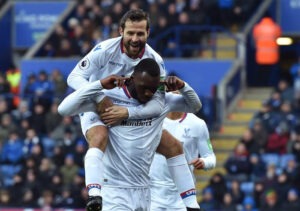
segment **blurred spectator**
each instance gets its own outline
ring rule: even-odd
[[[11,197],[9,191],[4,189],[0,189],[0,208],[3,208],[14,207],[14,203],[11,199]]]
[[[286,173],[282,172],[277,176],[277,180],[275,185],[275,189],[277,193],[278,199],[281,202],[286,200],[287,193],[289,189],[290,189],[292,184],[292,180],[289,179]]]
[[[271,163],[267,165],[265,177],[261,179],[262,185],[263,183],[264,190],[268,190],[267,189],[275,187],[275,186],[277,182],[277,168],[276,164]]]
[[[246,129],[243,134],[240,140],[241,143],[244,143],[249,154],[254,154],[252,153],[258,154],[260,150],[260,148],[257,142],[256,141],[253,137],[253,133],[251,129]]]
[[[34,194],[32,190],[28,188],[22,191],[21,201],[19,202],[18,207],[35,208],[37,207],[36,197],[35,199]]]
[[[43,70],[39,72],[37,80],[34,84],[34,104],[42,104],[46,111],[48,110],[52,102],[54,95],[54,86],[52,82],[48,79],[48,74]]]
[[[13,117],[15,123],[19,125],[20,125],[21,121],[25,119],[29,119],[31,117],[32,113],[29,109],[29,106],[28,101],[24,100],[21,100],[17,108],[12,111],[11,113]]]
[[[6,76],[8,83],[9,81],[10,87],[10,92],[13,96],[12,98],[13,102],[12,103],[14,107],[14,108],[18,106],[20,98],[19,99],[20,91],[20,87],[21,75],[21,71],[13,64],[11,64],[9,68],[6,72]]]
[[[56,101],[52,103],[50,109],[46,114],[45,116],[45,120],[46,134],[51,134],[51,133],[62,121],[63,117],[59,114],[57,110],[58,106],[59,103]]]
[[[74,138],[79,137],[80,132],[80,128],[78,128],[78,126],[74,124],[73,119],[72,117],[68,116],[64,116],[62,120],[58,126],[53,130],[51,134],[51,138],[55,140],[56,141],[60,141],[64,140],[65,136],[65,133],[67,130],[70,131],[71,135],[72,138],[70,139],[76,139]]]
[[[68,154],[65,156],[64,163],[60,168],[60,173],[62,174],[63,182],[64,185],[67,186],[71,184],[75,175],[78,173],[79,169],[79,167],[75,164],[74,159],[74,155],[72,154]]]
[[[269,135],[268,138],[266,148],[266,152],[269,153],[274,153],[283,154],[287,152],[287,148],[286,146],[289,140],[289,133],[287,124],[283,122],[281,122],[276,128],[274,132]]]
[[[258,148],[258,153],[260,154],[264,153],[268,135],[267,131],[265,127],[260,119],[256,119],[258,120],[254,120],[253,125],[251,129],[252,130],[252,134],[254,141],[256,144]]]
[[[23,152],[26,157],[31,157],[33,148],[33,146],[40,144],[41,144],[41,141],[37,134],[35,129],[31,128],[26,131],[26,136],[24,140]],[[36,160],[34,160],[37,162],[40,162]]]
[[[290,137],[292,137],[289,144],[290,145],[289,152],[295,155],[296,159],[299,165],[300,161],[300,131],[300,127],[296,127],[298,128],[293,132],[292,131],[292,136]]]
[[[38,204],[41,209],[42,207],[42,210],[52,210],[54,207],[54,199],[53,192],[49,190],[44,190],[41,195],[38,199]]]
[[[233,203],[236,204],[242,204],[243,200],[245,196],[244,192],[242,192],[240,184],[240,181],[236,180],[232,180],[230,184],[229,191],[231,194]]]
[[[283,172],[287,175],[287,179],[295,186],[298,186],[295,184],[299,183],[300,173],[300,169],[299,162],[298,164],[294,158],[289,158],[287,162],[284,167],[282,167]]]
[[[0,93],[2,96],[11,97],[9,96],[10,94],[10,85],[6,78],[6,76],[2,73],[0,73]]]
[[[48,189],[52,188],[50,186],[53,175],[55,175],[56,171],[56,170],[55,166],[50,158],[43,157],[40,163],[39,167],[39,171],[38,175],[39,177],[39,181],[41,181],[42,185],[43,183],[45,187],[44,188]]]
[[[256,206],[259,208],[260,208],[263,201],[263,199],[264,187],[263,182],[259,181],[256,181],[254,184],[254,190],[253,195],[255,202]]]
[[[83,139],[79,139],[76,143],[73,153],[74,153],[74,161],[76,164],[77,165],[81,168],[85,167],[84,166],[84,164],[83,159],[86,153],[87,149],[87,144],[85,140]]]
[[[217,172],[210,178],[208,187],[212,189],[214,198],[218,203],[222,203],[224,196],[225,192],[228,190],[226,185],[226,181],[224,177],[221,173]]]
[[[72,194],[71,193],[71,192],[70,188],[64,187],[62,191],[61,196],[55,200],[55,203],[56,207],[67,208],[76,208],[76,203],[74,198]]]
[[[53,84],[54,88],[54,97],[58,99],[62,99],[65,95],[67,91],[68,87],[66,81],[63,76],[60,70],[59,69],[55,69],[51,71],[50,80]]]
[[[10,112],[11,108],[6,100],[3,96],[0,96],[0,117],[1,119],[3,115],[5,115]]]
[[[289,82],[285,79],[280,79],[277,86],[277,91],[280,93],[282,101],[284,102],[288,102],[292,103],[294,99],[294,92],[293,87],[290,86]]]
[[[251,173],[251,179],[252,181],[256,181],[260,180],[260,179],[265,177],[266,171],[266,166],[265,162],[263,162],[260,156],[256,154],[252,154],[250,155]]]
[[[42,104],[35,104],[33,110],[31,117],[29,119],[31,127],[34,129],[37,134],[37,135],[41,136],[46,134],[47,133],[46,129],[46,125],[45,121],[46,117],[45,108]],[[51,104],[47,105],[50,106],[50,105]]]
[[[8,114],[5,114],[1,117],[0,122],[0,139],[2,136],[2,140],[7,139],[10,133],[14,131],[17,131],[17,125],[13,122],[12,117],[10,113],[6,113]],[[0,142],[1,144],[1,140]]]
[[[281,206],[279,201],[278,199],[277,192],[273,189],[267,189],[264,195],[264,202],[261,207],[261,210],[266,211],[274,211],[281,210]]]
[[[255,201],[252,196],[246,196],[243,201],[242,206],[243,204],[243,208],[242,211],[257,211],[255,203]]]
[[[224,195],[223,201],[220,207],[220,210],[225,211],[237,211],[237,206],[233,201],[231,193],[227,192]]]
[[[1,151],[1,157],[0,162],[3,164],[15,164],[13,165],[19,164],[21,163],[24,157],[23,154],[23,145],[21,140],[20,140],[18,135],[16,131],[11,131],[9,134],[9,139],[4,142],[3,147]]]
[[[299,191],[296,189],[293,188],[289,189],[289,190],[287,194],[287,200],[283,203],[282,210],[294,211],[298,211],[300,210],[300,206]]]
[[[28,101],[29,103],[30,108],[31,110],[34,102],[34,100],[35,84],[37,79],[35,74],[30,74],[27,79],[26,82],[25,86],[24,87],[23,96],[24,100]]]
[[[202,199],[199,203],[201,209],[208,210],[218,210],[220,205],[218,201],[214,198],[214,192],[211,187],[206,187],[202,192]]]
[[[229,175],[226,175],[229,180],[237,179],[241,181],[245,181],[249,178],[248,177],[251,172],[251,165],[249,161],[249,154],[244,143],[239,142],[235,148],[233,154],[229,156],[224,165],[225,168],[228,174]]]

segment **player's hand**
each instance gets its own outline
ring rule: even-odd
[[[189,163],[189,165],[193,165],[196,169],[204,169],[205,165],[204,160],[200,158],[197,158],[193,160]]]
[[[99,116],[104,113],[106,109],[114,105],[113,104],[113,103],[109,97],[105,96],[100,102],[96,104],[96,111]]]
[[[123,121],[121,120],[127,119],[129,114],[127,108],[126,108],[119,106],[113,105],[113,106],[106,108],[104,112],[102,114],[101,112],[100,118],[107,126],[111,126],[119,124]]]
[[[105,78],[100,80],[100,84],[101,83],[103,88],[106,89],[112,89],[116,87],[120,87],[124,86],[125,83],[127,79],[129,79],[128,77],[124,77],[116,75],[111,75]]]
[[[178,90],[184,87],[185,84],[184,81],[175,76],[168,76],[164,82],[167,88],[166,92],[174,91]]]

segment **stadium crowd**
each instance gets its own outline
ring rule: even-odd
[[[127,9],[140,8],[149,12],[151,23],[150,43],[155,38],[163,32],[174,26],[179,26],[192,25],[196,26],[211,25],[217,25],[230,29],[234,28],[238,29],[242,27],[256,8],[260,1],[256,0],[249,1],[237,0],[191,0],[187,1],[183,0],[160,0],[156,1],[150,0],[146,1],[130,0],[121,0],[117,1],[110,0],[106,1],[96,0],[80,0],[78,3],[72,15],[64,22],[56,27],[53,33],[39,52],[39,56],[48,57],[64,57],[83,56],[97,43],[108,38],[119,36],[118,23],[121,17]],[[166,37],[162,37],[156,45],[156,50],[164,57],[174,57],[174,51],[178,42],[173,35],[166,35]],[[192,33],[182,30],[181,37],[179,43],[184,44],[189,44],[200,45],[202,41],[206,43],[211,42],[203,35],[207,33],[203,31],[196,31]],[[189,51],[183,54],[184,58],[194,56],[199,57],[201,53],[199,49],[194,52]]]

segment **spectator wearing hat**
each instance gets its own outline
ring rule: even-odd
[[[266,211],[277,211],[281,210],[281,206],[279,200],[278,201],[278,196],[277,192],[273,189],[267,189],[264,196],[264,202],[262,206],[261,205],[261,210]]]
[[[252,196],[246,196],[243,201],[242,206],[243,206],[242,211],[257,211],[255,203],[255,201]]]

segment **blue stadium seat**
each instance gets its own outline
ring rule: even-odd
[[[241,190],[246,194],[244,195],[251,195],[253,194],[254,186],[254,182],[248,181],[246,182],[242,182],[240,185]]]
[[[262,154],[261,156],[261,160],[262,158],[263,162],[265,162],[267,166],[269,165],[273,165],[272,164],[276,166],[277,168],[279,165],[280,156],[278,154],[272,153],[268,153],[266,154]]]
[[[295,160],[295,156],[292,154],[284,154],[280,156],[280,158],[279,167],[283,169],[284,168],[286,167],[290,159],[291,160]]]

